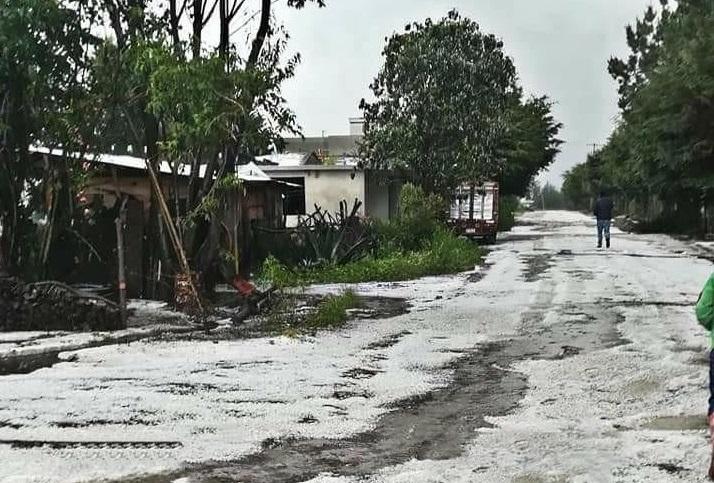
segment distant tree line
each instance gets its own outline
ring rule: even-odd
[[[676,3],[660,0],[661,8],[649,7],[642,18],[626,29],[627,43],[632,53],[625,59],[611,58],[608,71],[618,83],[620,115],[618,124],[605,146],[588,157],[586,162],[570,170],[565,176],[563,191],[570,203],[581,209],[588,209],[594,196],[600,188],[608,189],[617,199],[617,206],[622,213],[640,217],[646,222],[661,229],[681,231],[711,230],[710,218],[714,204],[714,3],[708,0],[681,0]]]
[[[548,182],[542,186],[535,181],[531,186],[529,194],[529,198],[532,203],[531,208],[535,210],[559,210],[566,209],[571,207],[562,192],[554,185]]]

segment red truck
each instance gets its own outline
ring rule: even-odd
[[[449,217],[449,224],[458,234],[472,238],[478,238],[487,243],[492,243],[496,241],[498,229],[499,184],[495,182],[488,182],[481,185],[464,183],[455,189],[452,196]]]

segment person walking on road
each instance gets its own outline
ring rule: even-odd
[[[711,330],[714,328],[714,274],[712,274],[708,280],[699,296],[695,311],[698,321],[704,328],[710,332],[711,345],[712,349],[709,355],[709,370],[710,376],[709,389],[710,393],[708,407],[708,423],[710,434],[710,438],[714,438],[714,331]],[[714,452],[713,454],[709,471],[709,478],[714,480]]]
[[[601,190],[599,195],[595,203],[593,211],[597,221],[598,241],[597,248],[602,248],[603,234],[605,239],[607,248],[611,247],[610,234],[611,221],[613,216],[614,203],[611,198],[606,194],[605,190]]]

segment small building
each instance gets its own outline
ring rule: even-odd
[[[362,118],[352,118],[350,122],[350,135],[344,135],[285,139],[286,148],[283,153],[255,157],[262,170],[272,178],[289,183],[290,187],[285,193],[284,210],[287,226],[295,226],[301,217],[313,212],[316,206],[335,213],[339,208],[340,202],[345,201],[350,204],[356,200],[363,202],[359,215],[371,218],[386,220],[397,214],[401,182],[388,173],[365,168],[359,157],[359,142],[362,138]]]
[[[154,293],[147,293],[147,279],[161,280],[161,267],[148,264],[144,248],[146,231],[152,202],[152,187],[144,159],[127,154],[86,154],[81,158],[92,168],[82,191],[82,201],[88,207],[110,213],[116,210],[118,197],[127,197],[127,219],[125,233],[127,287],[130,297],[156,297]],[[272,179],[254,163],[237,166],[236,175],[241,182],[239,187],[228,194],[223,211],[219,214],[225,232],[224,241],[231,246],[222,247],[229,250],[236,263],[235,271],[245,273],[251,268],[254,249],[252,227],[255,222],[264,227],[279,229],[284,227],[283,200],[286,184]],[[157,175],[169,208],[175,214],[185,212],[190,168],[182,165],[176,173],[168,162],[161,162]],[[111,253],[116,242],[111,223],[101,224],[91,238],[97,238],[100,252]],[[32,149],[36,154],[51,157],[64,157],[63,151],[37,147]],[[115,267],[108,265],[103,270],[109,284],[113,281]]]
[[[311,213],[318,207],[333,212],[339,211],[340,202],[345,201],[350,205],[356,200],[362,201],[359,215],[375,219],[388,220],[396,214],[398,207],[399,192],[401,184],[392,179],[385,173],[359,168],[356,162],[344,161],[330,165],[314,163],[317,158],[314,153],[287,153],[260,156],[256,159],[262,170],[273,179],[288,183],[285,194],[283,209],[287,226],[295,226],[301,217]],[[300,165],[294,162],[299,159]]]

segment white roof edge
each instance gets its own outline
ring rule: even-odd
[[[103,154],[86,153],[82,156],[78,153],[69,153],[69,157],[82,158],[89,162],[98,163],[113,166],[146,171],[146,159],[129,155]],[[263,169],[252,162],[246,165],[239,165],[237,174],[240,180],[255,182],[264,182],[273,180],[265,173]],[[30,146],[30,152],[60,156],[65,155],[64,149],[50,149],[43,146]],[[173,170],[170,164],[166,161],[161,161],[159,166],[161,174],[173,174]],[[182,165],[178,167],[178,174],[182,176],[186,176],[190,175],[191,167],[187,165]],[[207,165],[201,165],[199,169],[199,177],[204,178]],[[248,167],[248,169],[241,169],[242,166]]]
[[[365,169],[350,165],[310,165],[286,166],[266,165],[268,166],[259,166],[266,172],[291,171],[351,171],[355,170],[364,171]]]

